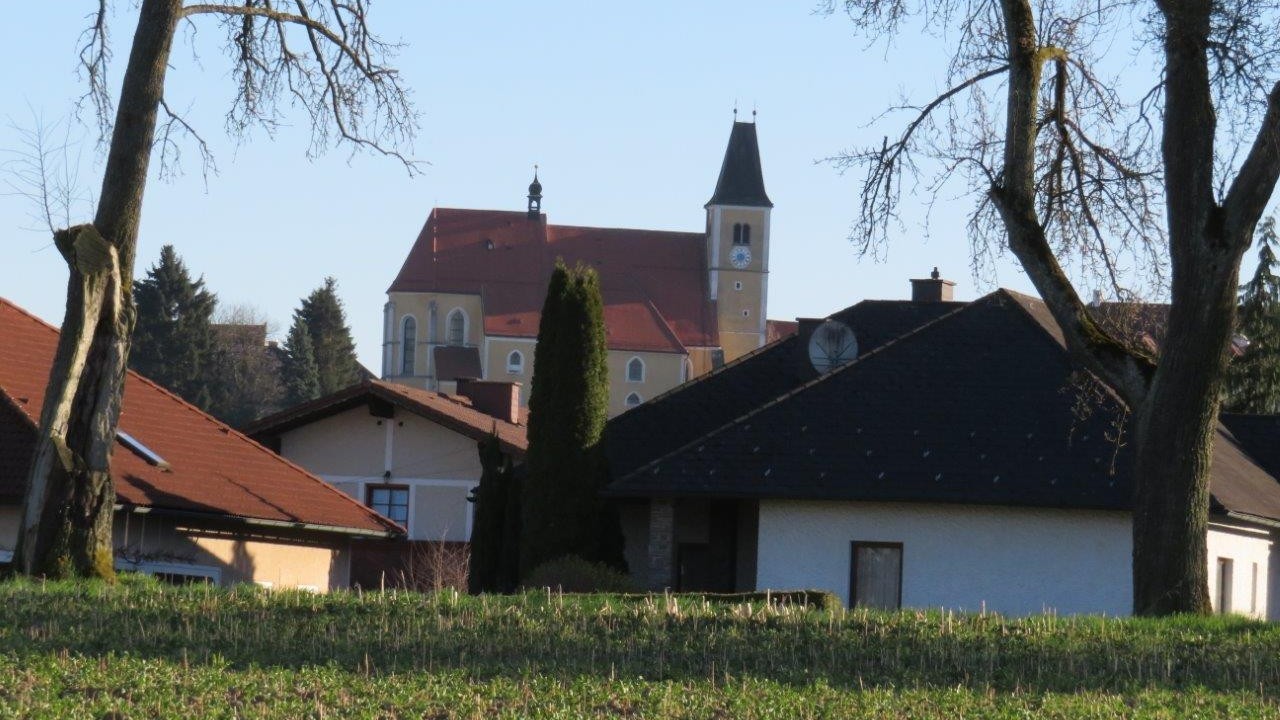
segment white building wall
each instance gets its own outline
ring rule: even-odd
[[[1274,611],[1268,614],[1270,562],[1274,544],[1270,532],[1229,526],[1211,523],[1207,538],[1210,597],[1216,612],[1223,612],[1221,601],[1221,559],[1229,560],[1231,570],[1227,585],[1230,594],[1228,612],[1247,615],[1259,618],[1276,617]]]
[[[943,607],[963,611],[988,610],[1016,616],[1044,612],[1126,615],[1131,613],[1131,524],[1128,512],[1034,509],[960,505],[793,501],[761,501],[759,513],[757,589],[819,589],[832,591],[848,603],[852,541],[902,542],[902,606],[926,608]]]

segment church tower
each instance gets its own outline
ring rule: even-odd
[[[707,204],[707,249],[710,299],[716,303],[719,339],[726,363],[762,346],[766,337],[766,308],[771,209],[773,205],[766,193],[763,180],[755,122],[740,122],[735,119],[714,194]]]

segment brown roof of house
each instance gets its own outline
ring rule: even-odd
[[[824,375],[803,379],[767,398],[756,393],[752,408],[664,453],[662,438],[676,435],[673,425],[706,426],[696,417],[703,412],[679,390],[640,407],[656,418],[669,403],[681,412],[665,412],[666,426],[656,440],[634,433],[642,425],[624,415],[611,421],[607,440],[615,478],[610,493],[625,496],[668,495],[933,502],[1112,509],[1129,509],[1132,495],[1132,446],[1116,439],[1127,417],[1117,397],[1095,381],[1084,384],[1045,305],[1036,299],[1001,289],[954,311],[916,325],[897,338],[874,346],[850,363]],[[1249,457],[1225,429],[1220,429],[1214,452],[1210,488],[1215,510],[1280,521],[1280,483]],[[751,378],[750,365],[777,363],[782,356],[764,352],[748,357],[721,378]],[[867,326],[845,312],[851,326],[860,339]],[[635,451],[636,442],[658,451]]]
[[[705,235],[698,233],[547,225],[544,215],[532,220],[521,212],[437,208],[433,210],[392,285],[389,292],[438,292],[480,295],[484,304],[486,335],[535,338],[548,282],[557,259],[594,268],[601,275],[607,343],[613,349],[685,353],[686,346],[711,347],[719,345],[714,303],[708,299]]]
[[[766,344],[771,343],[775,341],[794,334],[798,331],[799,323],[796,321],[766,320]]]
[[[418,389],[378,380],[367,380],[327,396],[289,408],[255,422],[244,429],[246,433],[264,443],[290,430],[359,406],[380,402],[404,409],[468,437],[478,440],[496,431],[503,449],[518,459],[527,451],[526,425],[507,422],[475,409],[468,398]]]
[[[112,455],[112,469],[118,500],[123,505],[223,518],[264,520],[317,530],[376,536],[402,535],[402,528],[133,371],[127,372],[119,428],[165,460],[169,469],[154,466],[122,442]],[[0,297],[0,495],[12,499],[22,496],[45,391],[58,338],[58,330]]]

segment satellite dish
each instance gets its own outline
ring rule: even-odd
[[[858,352],[857,340],[851,328],[843,323],[833,320],[826,320],[815,329],[810,337],[808,348],[810,360],[815,370],[820,374],[824,374],[856,359]]]

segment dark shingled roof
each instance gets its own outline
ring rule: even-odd
[[[477,347],[451,346],[441,346],[434,348],[434,362],[436,369],[436,378],[440,381],[455,381],[459,378],[479,378],[483,376],[479,352]]]
[[[1106,388],[1076,371],[1042,302],[1002,289],[862,354],[855,362],[756,404],[751,411],[618,479],[610,487],[611,494],[629,497],[655,495],[933,502],[1111,509],[1129,509],[1131,496],[1131,446],[1114,442],[1123,407]],[[1216,443],[1211,490],[1216,510],[1280,519],[1280,483],[1256,465],[1224,431]]]
[[[1280,478],[1280,415],[1268,415],[1223,413],[1220,418],[1237,444],[1258,464],[1275,477]]]
[[[791,334],[614,418],[606,428],[611,473],[618,478],[751,411],[763,404],[817,377],[808,357],[807,339]],[[859,354],[863,355],[925,323],[963,307],[964,303],[953,302],[937,303],[867,300],[831,315],[852,328],[859,343]]]
[[[734,122],[714,194],[706,205],[729,205],[774,207],[765,192],[755,123]]]

